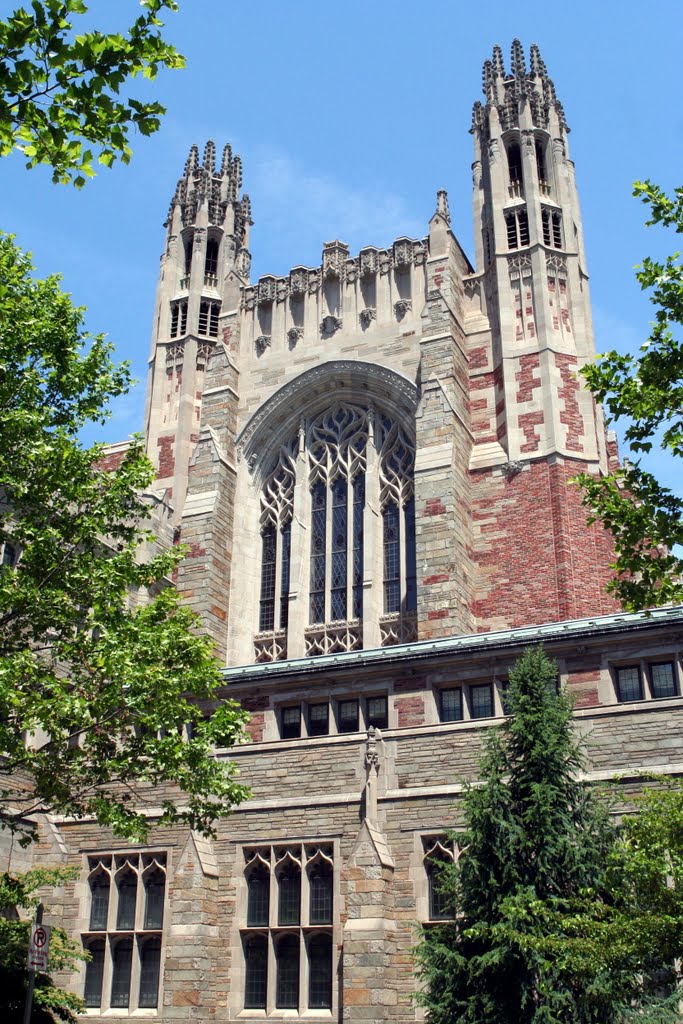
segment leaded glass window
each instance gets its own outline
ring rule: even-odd
[[[259,927],[268,926],[269,922],[270,890],[270,873],[267,867],[261,863],[251,870],[247,878],[248,896],[247,923],[249,927]]]
[[[329,1009],[332,1005],[332,943],[331,936],[323,934],[312,936],[308,944],[309,966],[309,1007],[313,1009]]]
[[[267,1004],[268,949],[268,942],[266,936],[254,936],[247,939],[245,946],[245,993],[244,1004],[246,1009],[265,1009]]]
[[[362,619],[363,615],[363,587],[364,559],[363,546],[364,540],[363,521],[365,509],[365,479],[364,475],[358,475],[353,482],[353,618]]]
[[[132,938],[118,940],[114,946],[112,961],[112,980],[110,1004],[112,1008],[128,1008],[130,1000],[130,985],[132,964],[133,942]]]
[[[332,534],[331,555],[332,559],[331,572],[331,617],[332,621],[346,619],[347,577],[347,485],[345,479],[338,478],[332,488]]]
[[[391,613],[400,611],[400,600],[401,596],[400,583],[400,528],[398,505],[392,501],[384,510],[383,519],[384,545],[384,613]]]
[[[140,980],[138,1006],[142,1008],[155,1008],[158,1004],[158,997],[161,951],[161,943],[160,938],[154,937],[149,939],[140,940]]]
[[[630,666],[616,669],[618,695],[618,699],[622,702],[626,702],[639,701],[643,699],[643,694],[641,674],[639,666]]]
[[[269,524],[262,532],[261,592],[259,624],[259,630],[272,630],[274,626],[275,600],[276,535],[275,527]]]
[[[300,866],[289,861],[278,873],[278,922],[279,926],[288,925],[298,925],[300,921],[301,875]]]
[[[136,872],[126,865],[117,877],[118,901],[116,924],[117,930],[133,930],[135,926],[136,903],[138,878]]]
[[[312,512],[311,521],[311,561],[310,584],[310,619],[311,623],[325,622],[325,586],[326,564],[326,504],[327,494],[326,489],[322,483],[317,483],[311,493]]]
[[[84,1000],[87,1007],[92,1008],[99,1008],[102,1000],[103,977],[105,957],[105,943],[103,939],[90,942],[86,947],[90,955],[90,959],[86,965]]]
[[[435,921],[448,919],[454,916],[454,901],[453,894],[447,883],[447,870],[454,862],[454,850],[452,841],[446,837],[423,837],[424,859],[424,866],[427,878],[428,898],[428,920]]]
[[[100,869],[90,880],[91,899],[89,931],[103,931],[107,929],[110,888],[110,876],[104,869]]]
[[[652,691],[652,695],[655,699],[672,697],[677,695],[676,683],[673,663],[668,662],[666,663],[658,663],[650,665],[650,674]]]
[[[146,873],[144,878],[145,900],[144,927],[147,930],[160,930],[163,924],[165,885],[165,873],[156,867]]]
[[[309,870],[309,923],[317,925],[332,924],[333,874],[331,865],[326,861],[322,859]]]
[[[292,935],[286,935],[279,939],[276,952],[277,966],[276,997],[276,1007],[280,1009],[297,1009],[299,1000],[299,962],[300,942],[299,938]]]

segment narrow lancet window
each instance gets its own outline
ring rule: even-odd
[[[331,571],[331,615],[332,621],[346,619],[347,572],[347,481],[343,478],[338,478],[335,482],[332,489],[332,539],[331,554],[332,558]]]
[[[399,511],[396,502],[392,502],[385,507],[383,519],[384,577],[384,613],[392,613],[400,611],[400,534]]]
[[[276,541],[275,526],[269,525],[262,532],[261,594],[259,622],[259,630],[264,631],[270,631],[274,629],[275,588]]]
[[[363,546],[364,539],[363,528],[363,520],[365,508],[365,479],[363,475],[358,475],[353,482],[353,618],[358,619],[363,619],[363,579],[364,569]]]
[[[281,529],[281,574],[280,597],[280,629],[287,629],[288,625],[290,574],[291,538],[291,520]]]
[[[310,620],[311,624],[321,623],[325,621],[325,576],[326,554],[325,550],[327,493],[324,483],[317,483],[313,488],[311,494],[312,511],[311,522],[311,556],[310,579]]]

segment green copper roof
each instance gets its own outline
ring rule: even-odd
[[[229,667],[222,671],[225,682],[234,682],[304,674],[333,669],[358,668],[405,661],[416,661],[435,656],[457,653],[475,653],[491,649],[524,645],[537,642],[586,638],[668,625],[683,627],[683,605],[634,613],[622,613],[474,634],[457,635],[393,646],[257,664]]]

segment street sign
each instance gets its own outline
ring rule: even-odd
[[[32,923],[28,953],[28,969],[31,971],[46,971],[48,963],[50,932],[50,927],[42,924]]]

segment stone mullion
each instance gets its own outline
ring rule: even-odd
[[[346,590],[346,620],[348,621],[354,618],[353,597],[353,575],[355,510],[354,503],[353,483],[349,473],[346,478],[346,501],[347,517],[346,530],[347,542],[346,559],[347,567]]]
[[[381,644],[379,620],[383,610],[382,597],[383,578],[381,558],[382,550],[382,518],[380,512],[379,458],[375,444],[374,431],[369,429],[366,453],[365,502],[363,521],[364,542],[363,579],[363,648],[378,648]]]
[[[287,657],[292,658],[304,657],[305,651],[304,633],[308,620],[308,612],[310,581],[310,548],[306,551],[307,530],[304,524],[310,522],[310,494],[306,453],[305,447],[301,441],[298,456],[296,460],[290,550],[290,577],[289,610],[287,637]]]

